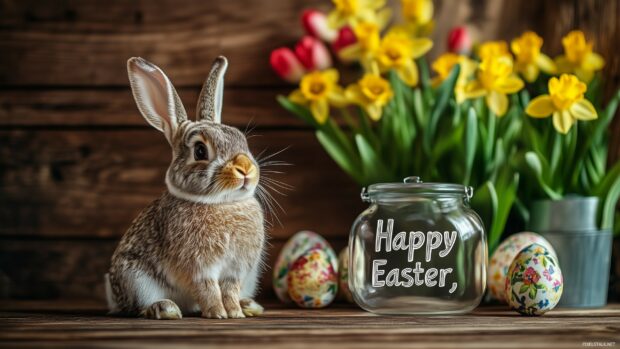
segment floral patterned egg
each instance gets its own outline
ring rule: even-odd
[[[310,231],[300,231],[290,238],[283,247],[275,263],[273,271],[273,288],[278,298],[285,303],[290,303],[291,299],[288,292],[288,285],[287,280],[289,271],[293,263],[301,256],[310,250],[315,248],[322,249],[326,252],[330,259],[333,268],[336,272],[338,269],[338,261],[334,251],[326,240],[317,233]]]
[[[507,302],[515,310],[524,315],[541,315],[555,307],[558,303],[562,294],[563,288],[563,279],[559,264],[555,255],[551,254],[547,248],[539,244],[531,244],[522,250],[516,257],[510,267],[505,287]]]
[[[330,257],[323,249],[312,249],[295,261],[290,268],[288,278],[288,292],[291,299],[299,306],[305,308],[321,308],[327,306],[333,301],[337,294],[338,284],[338,275],[332,264]]]
[[[348,246],[341,250],[338,257],[339,265],[338,269],[339,283],[339,298],[347,301],[353,304],[353,299],[348,284],[348,273],[349,253]]]
[[[487,286],[492,297],[504,303],[507,301],[505,297],[504,289],[509,267],[518,253],[524,248],[534,243],[544,246],[553,256],[557,256],[551,244],[541,236],[532,232],[521,232],[510,236],[499,245],[493,254],[489,262],[487,278]]]

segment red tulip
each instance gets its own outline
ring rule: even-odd
[[[342,49],[351,45],[357,42],[357,38],[356,38],[355,34],[350,26],[344,26],[339,30],[337,39],[332,43],[332,49],[341,61],[346,63],[350,63],[350,60],[345,59],[339,54]]]
[[[324,13],[317,10],[312,9],[308,9],[303,12],[301,18],[303,27],[304,27],[307,34],[312,36],[317,37],[326,42],[331,43],[336,39],[337,35],[337,31],[331,28],[327,23],[327,18]]]
[[[451,30],[448,35],[447,45],[449,51],[454,53],[467,55],[471,52],[472,44],[471,38],[468,29],[463,26],[459,26],[461,27],[456,27]]]
[[[332,63],[331,57],[327,48],[320,40],[310,36],[304,36],[297,44],[295,48],[295,53],[300,61],[307,70],[322,70],[331,67]]]
[[[299,82],[305,73],[305,69],[299,60],[295,55],[291,49],[284,47],[273,50],[271,53],[270,63],[273,70],[283,79],[291,83],[295,83]]]

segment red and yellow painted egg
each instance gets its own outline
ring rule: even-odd
[[[335,299],[338,289],[338,274],[333,266],[331,258],[325,250],[316,248],[309,251],[297,259],[292,265],[289,271],[288,278],[288,293],[291,299],[299,306],[305,308],[321,308],[327,306]]]

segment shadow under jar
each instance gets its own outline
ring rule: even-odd
[[[362,200],[370,203],[369,207],[357,217],[351,230],[349,241],[349,286],[356,303],[365,310],[379,314],[417,314],[421,315],[460,314],[469,312],[481,302],[486,285],[487,249],[484,229],[480,218],[468,205],[473,192],[472,188],[457,184],[439,183],[422,183],[418,177],[408,177],[401,183],[382,183],[370,185],[367,191],[362,189]]]

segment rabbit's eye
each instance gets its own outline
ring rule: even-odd
[[[194,159],[197,161],[204,160],[208,160],[209,158],[209,154],[207,146],[203,143],[201,142],[197,142],[194,146]]]

